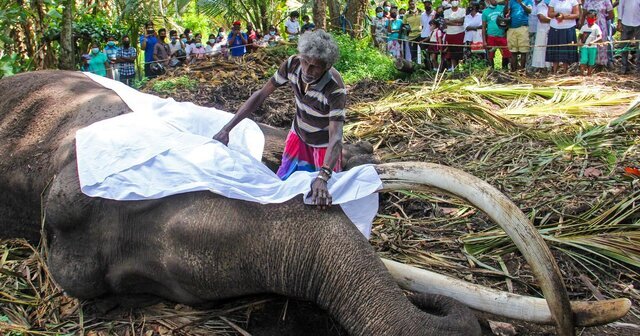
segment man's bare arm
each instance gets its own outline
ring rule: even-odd
[[[341,154],[343,145],[342,141],[343,135],[343,121],[330,121],[329,126],[329,140],[323,166],[332,169],[336,166],[338,160]]]
[[[266,99],[276,88],[270,79],[260,90],[252,94],[252,95],[238,110],[235,115],[222,129],[219,133],[215,135],[213,139],[217,140],[227,145],[229,140],[229,133],[236,125],[260,107]]]

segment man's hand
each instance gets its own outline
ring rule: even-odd
[[[322,209],[325,209],[332,205],[332,198],[328,191],[327,182],[320,178],[316,178],[311,185],[311,192],[312,202],[317,205]]]
[[[222,128],[213,138],[213,140],[216,140],[227,146],[229,141],[229,132],[228,132],[223,129]]]

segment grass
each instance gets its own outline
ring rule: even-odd
[[[162,80],[158,80],[154,82],[152,88],[157,92],[161,94],[169,94],[174,93],[177,89],[182,88],[189,90],[195,90],[197,86],[198,81],[189,77],[189,76],[184,75],[178,77]]]
[[[378,101],[352,105],[352,119],[345,129],[346,136],[352,140],[363,139],[374,143],[383,161],[422,161],[439,163],[461,169],[485,180],[507,194],[531,219],[552,248],[569,260],[575,269],[562,271],[575,274],[588,273],[611,297],[640,295],[619,291],[615,284],[638,281],[640,256],[640,203],[639,180],[627,178],[622,168],[640,165],[640,127],[638,93],[599,86],[553,83],[494,84],[488,72],[461,80],[445,80],[421,86],[407,85],[388,90],[388,94]],[[372,240],[378,251],[387,257],[425,267],[457,270],[466,269],[460,276],[470,276],[482,270],[495,274],[504,272],[499,261],[513,255],[515,247],[507,236],[484,216],[466,203],[449,197],[411,193],[402,193],[390,198],[375,223]],[[535,282],[528,280],[524,284],[535,291]]]

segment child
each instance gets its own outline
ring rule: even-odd
[[[597,19],[597,10],[588,10],[586,18],[586,22],[580,30],[581,35],[580,66],[581,74],[584,74],[585,68],[588,69],[587,75],[591,75],[593,71],[597,57],[597,46],[592,44],[602,40],[602,32],[600,27],[595,23]]]
[[[434,19],[430,21],[429,26],[430,24],[431,34],[429,40],[428,51],[432,67],[435,71],[440,71],[441,65],[438,61],[438,57],[441,53],[443,49],[443,34],[439,26],[439,21]]]
[[[307,15],[302,16],[302,18],[303,23],[304,23],[301,28],[301,33],[308,32],[306,31],[311,31],[315,30],[315,24],[311,22],[310,21],[310,17]]]

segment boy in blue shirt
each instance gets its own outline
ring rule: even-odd
[[[525,69],[526,65],[527,54],[530,48],[529,33],[528,27],[529,23],[529,15],[532,11],[533,5],[533,0],[505,0],[504,16],[510,18],[510,25],[507,31],[507,44],[508,48],[511,53],[510,63],[512,72],[518,70],[518,55],[520,55],[520,68]]]
[[[158,43],[158,40],[155,33],[154,27],[152,22],[148,22],[145,26],[146,34],[140,38],[140,43],[141,47],[144,51],[145,63],[144,67],[145,71],[145,76],[149,78],[157,77],[151,69],[151,65],[154,61],[153,57],[155,45]]]

